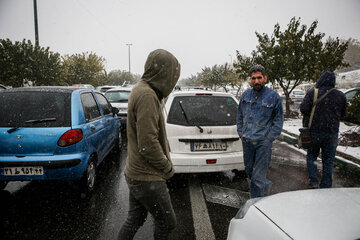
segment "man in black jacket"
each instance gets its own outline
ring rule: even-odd
[[[335,154],[338,143],[338,136],[340,121],[340,119],[344,117],[346,112],[346,99],[345,94],[338,90],[334,89],[320,101],[316,105],[315,111],[311,125],[311,130],[313,145],[307,152],[307,166],[309,177],[309,183],[311,188],[317,188],[319,184],[317,176],[317,166],[315,163],[321,148],[322,154],[322,161],[323,167],[322,172],[322,176],[320,184],[320,188],[330,188],[332,185],[332,177]],[[316,86],[319,90],[318,97],[319,98],[329,90],[335,87],[335,74],[332,72],[324,72],[316,82]],[[300,106],[300,110],[303,115],[310,115],[312,110],[314,95],[314,89],[312,89],[305,96]]]

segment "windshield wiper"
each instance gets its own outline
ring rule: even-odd
[[[28,120],[23,123],[39,123],[43,122],[56,121],[56,118],[43,118],[45,119],[40,119]],[[9,133],[11,133],[15,131],[21,127],[13,127],[10,129],[6,131]]]
[[[28,120],[24,122],[26,123],[38,123],[45,122],[56,121],[56,118],[45,118],[43,119],[38,119]]]
[[[182,114],[183,114],[188,125],[191,125],[189,121],[186,113],[182,105],[182,101],[179,101],[179,104],[182,110]],[[194,125],[198,128],[199,128],[201,134],[202,132],[203,134],[203,129],[198,125]]]
[[[14,127],[6,131],[9,133],[11,133],[17,130],[18,129],[20,128],[18,127]]]

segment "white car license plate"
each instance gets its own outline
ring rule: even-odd
[[[226,151],[227,149],[227,143],[225,142],[191,142],[190,147],[192,152],[193,151]]]
[[[1,175],[10,176],[30,175],[43,175],[44,173],[43,167],[41,166],[32,166],[30,167],[5,167],[0,169],[0,171]]]

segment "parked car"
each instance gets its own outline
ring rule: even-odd
[[[350,103],[355,96],[360,95],[360,88],[351,88],[353,89],[349,89],[345,91],[344,92],[348,103]]]
[[[4,85],[0,84],[0,91],[7,89]]]
[[[305,96],[305,91],[298,89],[294,89],[291,93],[289,97],[290,97],[290,101],[293,102],[301,102]]]
[[[86,194],[93,190],[98,166],[112,150],[119,151],[121,142],[120,123],[116,114],[117,110],[111,106],[103,94],[87,89],[81,89],[74,87],[28,87],[8,89],[0,92],[0,143],[0,189],[4,189],[8,181],[49,180],[75,180]]]
[[[132,88],[130,87],[119,87],[115,88],[112,88],[105,92],[105,96],[111,104],[112,106],[117,108],[119,110],[118,115],[119,118],[121,122],[122,128],[123,129],[127,128],[126,127],[127,116],[128,106],[128,101]]]
[[[322,189],[304,190],[281,193],[262,198],[255,198],[247,201],[230,222],[227,239],[229,240],[248,239],[313,239],[321,240],[360,239],[360,230],[359,226],[360,218],[360,188],[331,188],[329,189]]]
[[[91,90],[95,89],[94,86],[93,86],[90,84],[74,84],[71,86],[76,87],[82,88],[93,89]]]
[[[233,95],[226,93],[202,90],[191,90],[189,91],[175,91],[170,94],[166,102],[164,114],[165,118],[167,135],[170,147],[171,160],[172,160],[176,173],[216,172],[231,170],[244,170],[242,145],[236,129],[236,118],[238,101]]]
[[[108,90],[114,88],[118,87],[120,86],[116,86],[104,85],[105,86],[100,86],[96,87],[96,90],[101,92],[104,93]]]

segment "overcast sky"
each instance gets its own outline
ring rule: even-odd
[[[301,23],[308,26],[315,20],[319,21],[317,32],[324,32],[326,37],[338,37],[343,39],[354,38],[360,40],[360,0],[179,0],[37,0],[39,39],[40,45],[62,55],[86,52],[92,52],[106,59],[105,67],[108,72],[119,69],[129,71],[129,57],[127,44],[131,43],[131,73],[142,74],[145,61],[149,52],[158,48],[163,48],[173,53],[178,59],[182,67],[181,78],[185,78],[200,72],[202,68],[235,60],[237,50],[243,54],[249,55],[255,48],[257,44],[255,32],[272,34],[275,23],[279,23],[283,31],[292,17],[301,17]],[[13,41],[20,41],[25,38],[35,42],[33,0],[0,0],[0,38],[4,39],[8,38]]]

